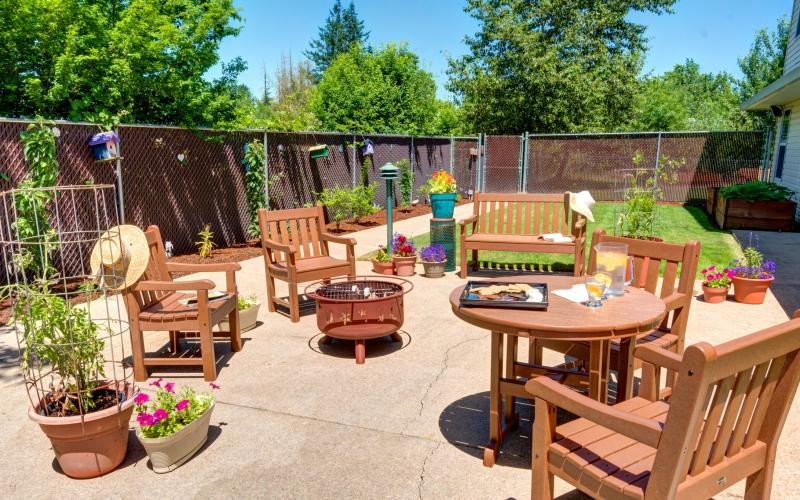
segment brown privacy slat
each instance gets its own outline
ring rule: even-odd
[[[753,409],[755,406],[765,380],[765,375],[771,362],[767,361],[757,366],[750,381],[745,400],[734,428],[733,435],[725,455],[731,457],[739,452],[743,443],[745,435],[753,413]]]
[[[673,261],[668,261],[666,264],[665,271],[663,276],[660,296],[663,298],[668,296],[675,291],[675,283],[677,275],[678,263]]]
[[[737,374],[735,383],[727,409],[712,449],[708,464],[713,466],[721,462],[732,436],[733,427],[742,405],[747,387],[750,381],[753,369],[748,369]]]
[[[485,201],[481,200],[480,205],[480,212],[481,216],[479,216],[479,226],[478,230],[482,233],[488,233],[488,220],[489,218],[487,212],[488,207]]]
[[[646,273],[647,273],[645,285],[645,289],[649,292],[655,294],[658,282],[660,266],[661,261],[657,259],[653,259],[651,258],[648,264]]]
[[[543,234],[544,232],[541,226],[541,203],[537,202],[533,202],[534,208],[534,220],[533,218],[534,226],[534,230],[533,234]]]
[[[317,218],[308,218],[309,231],[311,240],[311,252],[313,256],[319,256],[323,255],[321,245]]]
[[[763,388],[760,393],[754,413],[744,441],[743,447],[746,448],[753,445],[758,438],[759,434],[773,395],[779,376],[784,372],[786,356],[785,355],[773,360]]]
[[[712,404],[709,410],[701,436],[700,440],[694,454],[689,472],[693,476],[701,472],[706,468],[712,444],[716,436],[720,421],[724,411],[730,390],[734,381],[734,377],[727,377],[715,385],[716,389]]]
[[[523,207],[527,204],[524,202],[516,202],[516,206],[515,227],[514,234],[524,234],[523,229],[522,223],[522,219]]]
[[[541,234],[544,234],[552,232],[549,227],[550,215],[551,203],[543,203],[542,212],[542,221]]]

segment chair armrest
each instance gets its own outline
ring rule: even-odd
[[[535,397],[542,399],[555,406],[560,407],[572,413],[625,436],[657,449],[661,437],[663,425],[657,421],[623,411],[596,401],[580,394],[554,380],[544,377],[538,377],[526,382],[525,389]]]
[[[583,217],[579,217],[575,216],[576,220],[573,223],[572,231],[572,235],[577,239],[579,239],[585,236],[585,230],[587,222],[587,219]]]
[[[262,245],[267,248],[271,250],[285,253],[288,255],[292,255],[296,253],[296,248],[292,245],[287,245],[276,242],[268,238],[262,237]]]
[[[172,291],[193,290],[197,291],[206,290],[213,290],[215,286],[213,282],[209,280],[175,281],[157,281],[153,280],[149,281],[145,280],[137,283],[132,287],[132,291]]]
[[[187,273],[204,272],[233,272],[241,270],[241,266],[238,262],[220,263],[196,264],[187,263],[167,262],[167,270],[171,273],[183,272]]]
[[[321,233],[321,240],[352,246],[358,244],[354,238],[346,237],[336,236],[330,233]]]
[[[680,371],[682,360],[682,356],[671,351],[650,345],[645,344],[635,348],[634,356],[644,362],[676,372]]]
[[[466,218],[457,222],[458,225],[465,225],[469,223],[473,223],[477,222],[478,218],[478,215],[473,214],[473,215]]]
[[[666,297],[662,298],[666,305],[666,311],[669,312],[688,305],[691,298],[688,294],[679,292],[675,292]]]

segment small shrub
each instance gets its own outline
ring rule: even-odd
[[[625,176],[624,197],[624,207],[616,223],[623,236],[641,239],[647,239],[656,232],[656,219],[658,207],[658,201],[664,200],[663,184],[674,184],[677,180],[677,173],[686,164],[685,160],[670,159],[667,155],[662,155],[658,167],[654,169],[643,166],[644,157],[638,150],[632,160],[634,167],[633,171]]]
[[[370,156],[366,156],[363,161],[361,167],[361,186],[368,187],[370,183],[369,180],[369,173],[372,167],[372,161]]]
[[[203,229],[198,234],[199,241],[194,242],[198,248],[198,255],[202,258],[211,258],[213,249],[216,245],[213,241],[214,233],[210,229],[210,224],[206,224]]]
[[[405,208],[410,206],[413,191],[414,175],[413,170],[411,169],[409,160],[405,159],[402,159],[396,162],[396,165],[399,169],[399,182],[401,207]]]
[[[720,189],[720,194],[727,199],[740,199],[753,202],[758,201],[782,201],[787,200],[796,193],[783,186],[771,182],[757,181],[748,182],[725,187]]]
[[[334,188],[325,188],[319,197],[319,200],[326,208],[330,217],[336,225],[337,231],[343,221],[353,219],[357,221],[362,217],[373,214],[375,210],[373,203],[375,192],[378,185],[374,183],[367,186],[358,186],[351,188],[338,187]]]

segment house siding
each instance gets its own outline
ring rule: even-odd
[[[772,179],[777,183],[783,185],[800,195],[800,101],[795,101],[786,105],[784,109],[791,109],[791,119],[787,139],[785,156],[783,170],[781,179]],[[773,168],[773,178],[774,175],[778,149],[778,142],[776,139],[772,162]],[[795,213],[795,219],[800,220],[800,206]]]
[[[800,65],[800,36],[796,36],[797,30],[798,17],[800,16],[800,0],[795,0],[793,4],[789,33],[789,37],[784,65],[784,74],[785,74]]]

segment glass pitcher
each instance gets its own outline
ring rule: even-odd
[[[607,296],[619,296],[624,294],[625,279],[625,275],[627,264],[628,245],[623,243],[600,243],[595,246],[596,254],[596,271],[607,273],[611,278],[611,283],[607,288],[605,292]]]

